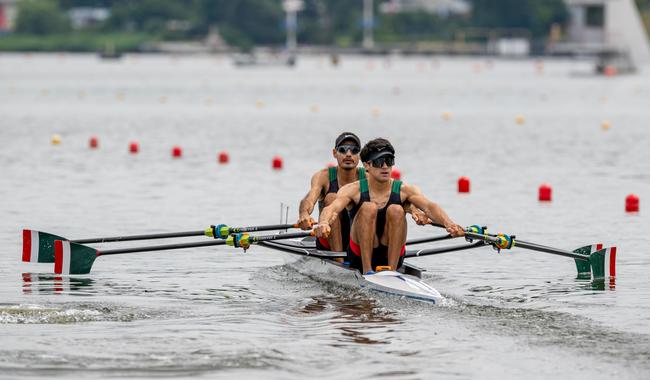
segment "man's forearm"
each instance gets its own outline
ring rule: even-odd
[[[307,215],[311,215],[315,202],[310,202],[309,198],[305,198],[300,202],[299,209],[299,214],[300,216]]]
[[[427,216],[435,223],[442,224],[440,225],[446,226],[453,223],[449,217],[444,211],[444,210],[435,203],[431,202],[427,208]]]

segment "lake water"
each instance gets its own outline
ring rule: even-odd
[[[514,61],[461,58],[343,57],[337,68],[325,57],[302,58],[294,69],[280,66],[237,68],[225,57],[128,56],[119,61],[100,61],[93,55],[4,55],[0,55],[0,332],[0,378],[204,377],[215,378],[455,378],[546,378],[642,379],[650,372],[650,286],[646,272],[650,263],[648,204],[650,197],[650,77],[648,73],[610,78],[590,76],[591,63],[575,61]],[[519,249],[498,253],[489,248],[410,259],[425,270],[425,280],[447,298],[442,306],[434,306],[342,288],[303,276],[286,263],[289,257],[263,247],[253,247],[245,254],[228,246],[99,257],[88,276],[53,277],[51,264],[21,263],[22,228],[51,232],[72,239],[142,233],[199,230],[212,224],[250,225],[280,222],[280,203],[289,204],[292,221],[312,173],[330,162],[333,139],[343,130],[355,131],[364,141],[381,135],[394,143],[403,180],[418,185],[429,198],[441,204],[458,224],[487,224],[492,231],[515,234],[522,239],[569,250],[592,243],[618,246],[616,287],[601,291],[578,279],[572,259]],[[631,192],[641,197],[641,213],[625,214],[624,199]],[[553,186],[553,202],[539,204],[536,191],[542,182]],[[431,236],[442,231],[409,224],[409,237]],[[455,191],[459,175],[472,179],[471,194],[460,195]],[[284,170],[272,171],[270,161],[276,154],[284,158]],[[230,164],[218,165],[215,155],[224,149],[230,153]],[[150,241],[99,245],[103,248],[148,245]],[[130,141],[139,141],[140,154],[128,154]],[[183,158],[170,157],[174,144],[183,147]],[[99,150],[88,149],[89,137],[99,137]],[[49,144],[53,133],[61,135],[61,145]]]

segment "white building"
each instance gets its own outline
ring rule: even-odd
[[[71,26],[75,29],[82,29],[94,26],[99,24],[104,21],[110,17],[110,11],[105,8],[80,7],[76,8],[73,8],[68,11],[68,16],[70,20]]]
[[[565,0],[570,13],[570,20],[567,29],[567,42],[573,45],[575,49],[579,49],[595,51],[610,51],[614,50],[629,55],[635,66],[650,63],[650,51],[647,34],[634,0]]]

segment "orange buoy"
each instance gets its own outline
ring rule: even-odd
[[[468,177],[462,176],[458,179],[458,192],[461,193],[469,193],[470,191],[470,180]]]
[[[550,185],[546,184],[542,184],[539,188],[538,195],[538,200],[541,202],[550,202],[552,199],[552,189]]]
[[[617,68],[616,67],[611,65],[607,65],[603,70],[603,73],[604,75],[609,77],[614,76],[618,74]]]
[[[634,194],[630,194],[626,197],[625,202],[625,208],[626,212],[639,212],[639,197]]]
[[[96,136],[92,136],[89,140],[89,146],[91,149],[95,149],[99,147],[98,146],[99,142],[97,137]]]

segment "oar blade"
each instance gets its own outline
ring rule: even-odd
[[[54,270],[56,274],[72,275],[79,274],[85,274],[89,273],[96,258],[99,254],[99,251],[90,247],[75,243],[63,240],[56,240],[54,243]]]
[[[609,247],[607,248],[598,250],[589,256],[589,260],[591,267],[593,281],[603,282],[607,280],[613,280],[616,276],[616,259],[617,247]]]
[[[576,265],[577,273],[578,271],[577,279],[591,279],[591,263],[587,260],[574,259]],[[603,248],[603,244],[601,243],[584,246],[573,250],[573,252],[583,255],[587,258],[593,253]]]
[[[22,262],[40,263],[54,263],[54,242],[57,240],[67,240],[63,237],[35,230],[23,229],[23,243]]]

